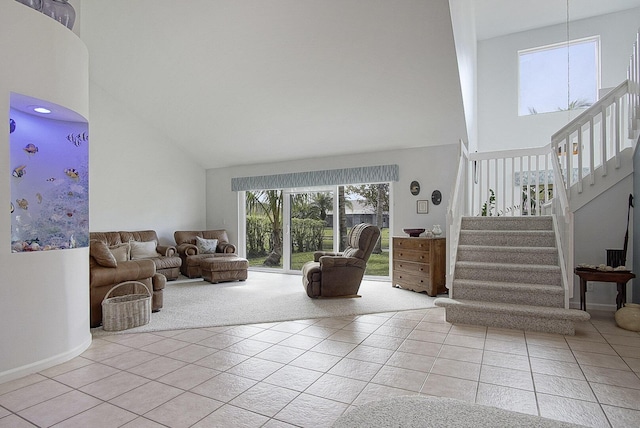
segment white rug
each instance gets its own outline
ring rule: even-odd
[[[370,402],[347,411],[335,421],[331,428],[391,427],[402,428],[483,428],[506,427],[552,428],[579,428],[579,425],[482,405],[443,397],[412,395],[414,396],[401,396]]]
[[[365,314],[429,308],[433,307],[434,297],[430,297],[425,294],[392,287],[389,281],[363,281],[359,291],[361,298],[311,299],[306,295],[300,275],[288,275],[276,273],[250,271],[247,281],[212,284],[206,281],[168,282],[164,292],[164,307],[160,312],[152,313],[149,324],[124,331],[122,333],[130,333],[258,323]],[[94,335],[119,333],[105,331],[100,327],[91,330]]]

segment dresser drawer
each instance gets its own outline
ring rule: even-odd
[[[393,281],[394,285],[398,285],[404,288],[413,289],[417,288],[421,289],[426,290],[430,288],[431,281],[428,277],[417,274],[408,273],[404,272],[394,272],[393,277]]]
[[[423,251],[429,251],[430,245],[430,241],[425,238],[393,238],[393,244],[394,252],[403,249]]]
[[[393,262],[393,268],[394,272],[403,272],[412,274],[423,275],[429,275],[429,264],[417,263],[404,260],[398,260]]]
[[[401,249],[398,250],[394,250],[394,261],[398,261],[400,260],[405,261],[409,261],[421,263],[429,263],[429,251],[416,251]]]

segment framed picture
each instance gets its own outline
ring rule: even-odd
[[[418,200],[417,203],[417,213],[420,214],[427,214],[428,212],[428,201],[426,200]]]

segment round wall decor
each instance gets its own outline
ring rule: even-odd
[[[410,190],[411,194],[415,196],[419,194],[420,192],[420,186],[419,182],[415,181],[412,181],[410,185]]]
[[[442,195],[440,191],[438,190],[434,190],[431,196],[432,202],[434,205],[438,205],[440,204],[442,199]]]

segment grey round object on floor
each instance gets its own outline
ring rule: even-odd
[[[417,428],[442,427],[452,428],[513,427],[565,428],[581,426],[573,424],[540,417],[462,401],[448,398],[420,396],[401,396],[367,403],[347,412],[337,419],[332,427],[337,428],[378,427]]]

